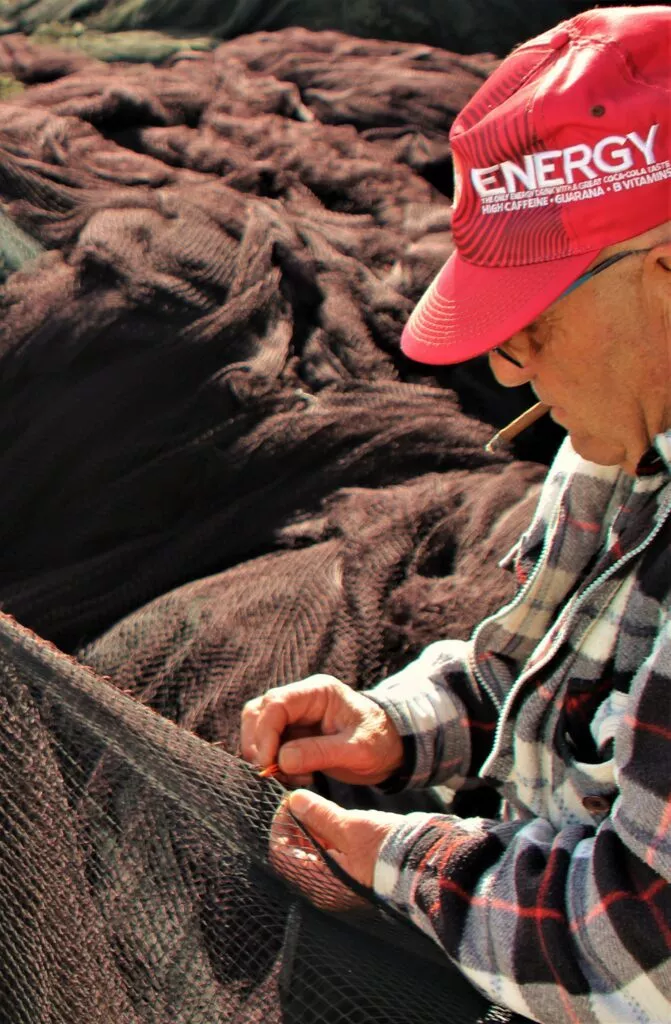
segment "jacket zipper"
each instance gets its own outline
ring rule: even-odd
[[[645,539],[635,548],[623,556],[589,585],[576,601],[571,613],[564,623],[554,642],[540,661],[530,670],[523,669],[516,682],[500,707],[489,686],[482,676],[476,664],[473,644],[470,657],[473,673],[499,710],[499,714],[491,752],[486,759],[485,764],[493,759],[497,751],[505,718],[506,709],[515,698],[520,688],[526,681],[529,675],[543,668],[551,659],[564,641],[570,626],[575,618],[577,612],[588,597],[600,586],[624,565],[643,551],[658,535],[665,523],[671,511],[671,499],[667,499],[657,514],[657,522]],[[530,589],[544,565],[559,516],[559,511],[553,520],[552,529],[548,531],[547,538],[537,568],[516,601],[514,607],[521,602]]]
[[[548,557],[552,538],[556,530],[561,512],[561,506],[559,502],[547,529],[543,546],[539,559],[531,575],[524,586],[509,605],[509,611],[513,611],[523,603],[543,568]],[[475,644],[472,644],[469,653],[470,668],[473,674],[488,695],[494,706],[500,710],[505,706],[506,700],[500,705],[498,698],[482,675],[478,667],[475,655]],[[482,622],[481,627],[502,615],[502,610]]]

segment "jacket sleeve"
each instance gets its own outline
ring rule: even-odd
[[[412,813],[384,842],[377,862],[374,884],[376,893],[433,938],[478,988],[495,1001],[542,1022],[662,1022],[671,1018],[671,629],[667,621],[650,657],[637,672],[617,727],[613,752],[620,791],[610,813],[599,823],[569,821],[562,828],[541,817],[507,822]]]
[[[392,719],[403,741],[405,752],[404,767],[383,787],[389,791],[442,784],[458,790],[466,779],[476,774],[491,748],[499,708],[473,679],[468,667],[471,644],[463,641],[442,641],[429,645],[416,660],[396,674],[366,693],[382,707]]]

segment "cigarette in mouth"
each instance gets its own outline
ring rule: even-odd
[[[538,402],[519,416],[509,424],[496,433],[486,445],[485,450],[489,453],[494,452],[505,443],[510,441],[515,437],[534,423],[551,408],[542,402]]]

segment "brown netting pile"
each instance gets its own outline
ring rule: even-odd
[[[227,42],[212,53],[185,55],[162,67],[111,67],[78,55],[42,49],[20,36],[0,38],[0,70],[26,87],[0,105],[0,241],[11,256],[0,296],[0,602],[18,621],[95,668],[97,675],[6,618],[0,620],[0,1020],[20,1024],[112,1022],[418,1022],[509,1019],[469,989],[463,1017],[445,1007],[447,962],[414,932],[371,908],[339,918],[311,907],[268,864],[268,830],[282,792],[235,757],[242,702],[270,687],[318,671],[329,671],[356,687],[372,685],[441,634],[466,636],[476,621],[512,596],[514,581],[496,563],[527,522],[544,465],[483,452],[492,427],[510,418],[527,399],[498,393],[480,363],[435,373],[406,361],[398,349],[401,325],[450,249],[450,158],[447,134],[451,119],[494,65],[489,57],[465,59],[439,50],[292,30]],[[555,438],[539,426],[522,452],[547,458]]]

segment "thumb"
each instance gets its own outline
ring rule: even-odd
[[[342,849],[343,826],[347,816],[347,812],[337,804],[307,790],[299,789],[290,794],[287,801],[289,809],[296,819],[304,825],[308,832],[326,848]]]

